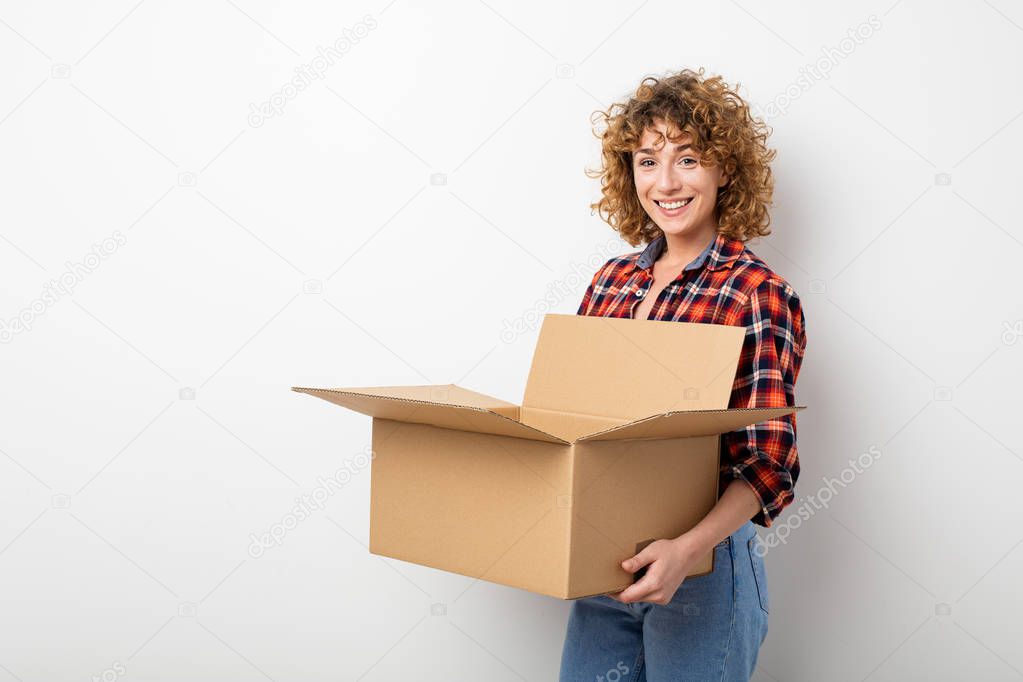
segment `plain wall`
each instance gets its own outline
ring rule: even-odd
[[[0,679],[550,680],[556,677],[569,604],[368,554],[370,419],[291,391],[288,387],[454,383],[512,401],[520,400],[541,312],[574,312],[593,271],[610,256],[631,251],[589,208],[600,188],[582,172],[600,161],[589,114],[625,97],[643,77],[701,65],[735,83],[772,126],[777,184],[771,235],[749,246],[794,285],[804,304],[809,342],[797,389],[801,473],[796,500],[762,537],[775,543],[767,557],[771,620],[755,680],[1017,680],[1023,673],[1022,588],[1023,447],[1018,444],[1023,321],[1017,266],[1023,253],[1018,201],[1023,11],[1008,2],[744,3],[599,2],[317,3],[108,1],[0,5],[0,321]]]

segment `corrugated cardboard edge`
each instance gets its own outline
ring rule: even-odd
[[[800,410],[806,409],[806,405],[796,406],[761,407],[753,408],[733,408],[690,410],[676,410],[649,416],[644,418],[613,426],[606,429],[577,438],[575,442],[584,442],[602,435],[677,414],[723,413],[764,411],[769,410],[786,409],[790,411],[780,415],[793,414]],[[657,435],[653,436],[629,438],[634,440],[645,439],[664,439],[664,436]],[[745,426],[751,426],[761,422],[755,422]],[[685,436],[671,436],[675,437],[687,437]]]
[[[486,572],[480,575],[456,570],[449,568],[440,568],[436,566],[412,561],[405,557],[376,550],[370,549],[369,553],[374,556],[393,559],[421,567],[425,567],[435,571],[462,576],[476,581],[485,582],[517,590],[522,590],[537,595],[568,601],[583,597],[566,597],[564,591],[559,594],[527,588],[522,585],[486,577]]]
[[[565,597],[564,601],[573,601],[578,599],[582,599],[590,597],[603,596],[619,593],[637,582],[635,580],[620,587],[607,591],[571,597]],[[714,572],[716,564],[716,551],[717,545],[711,551],[711,567],[708,571],[687,575],[683,581],[708,575]]]
[[[489,409],[437,401],[429,401],[361,393],[355,390],[333,389],[305,387],[294,387],[290,389],[296,392],[303,393],[317,397],[316,393],[336,393],[345,395],[364,396],[385,400],[415,404],[430,405],[436,405],[491,414],[547,437],[555,440],[560,444],[568,445],[572,444],[559,437]]]
[[[599,597],[610,594],[617,594],[628,587],[635,585],[635,581],[633,581],[613,590],[609,590],[606,592],[595,592],[592,594],[583,594],[576,597],[565,597],[565,601],[574,601],[577,599],[584,599],[588,597]],[[696,573],[686,576],[684,580],[691,580],[704,576],[708,576],[714,572],[714,567],[717,563],[717,544],[711,549],[710,560],[710,571],[706,571],[702,573]],[[681,589],[681,584],[678,588]]]
[[[448,384],[404,385],[341,387],[319,389],[333,392],[346,393],[369,397],[406,398],[413,401],[424,400],[432,404],[471,407],[479,407],[518,419],[521,406],[496,397],[450,383]],[[431,395],[427,398],[415,394],[427,392]],[[292,390],[303,389],[305,387],[292,387]]]

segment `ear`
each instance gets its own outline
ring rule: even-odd
[[[725,187],[731,179],[729,175],[725,172],[722,172],[719,180],[718,187],[721,188]]]

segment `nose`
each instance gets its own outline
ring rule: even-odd
[[[681,173],[671,164],[662,164],[657,172],[656,183],[657,190],[664,195],[671,195],[681,189],[682,185]]]

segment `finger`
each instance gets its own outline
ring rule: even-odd
[[[656,552],[649,549],[650,545],[635,555],[622,561],[622,568],[629,572],[634,573],[643,567],[647,565],[656,559]]]
[[[642,601],[657,591],[658,587],[657,580],[648,573],[640,580],[616,595],[616,598],[623,603],[629,603],[638,601]]]

